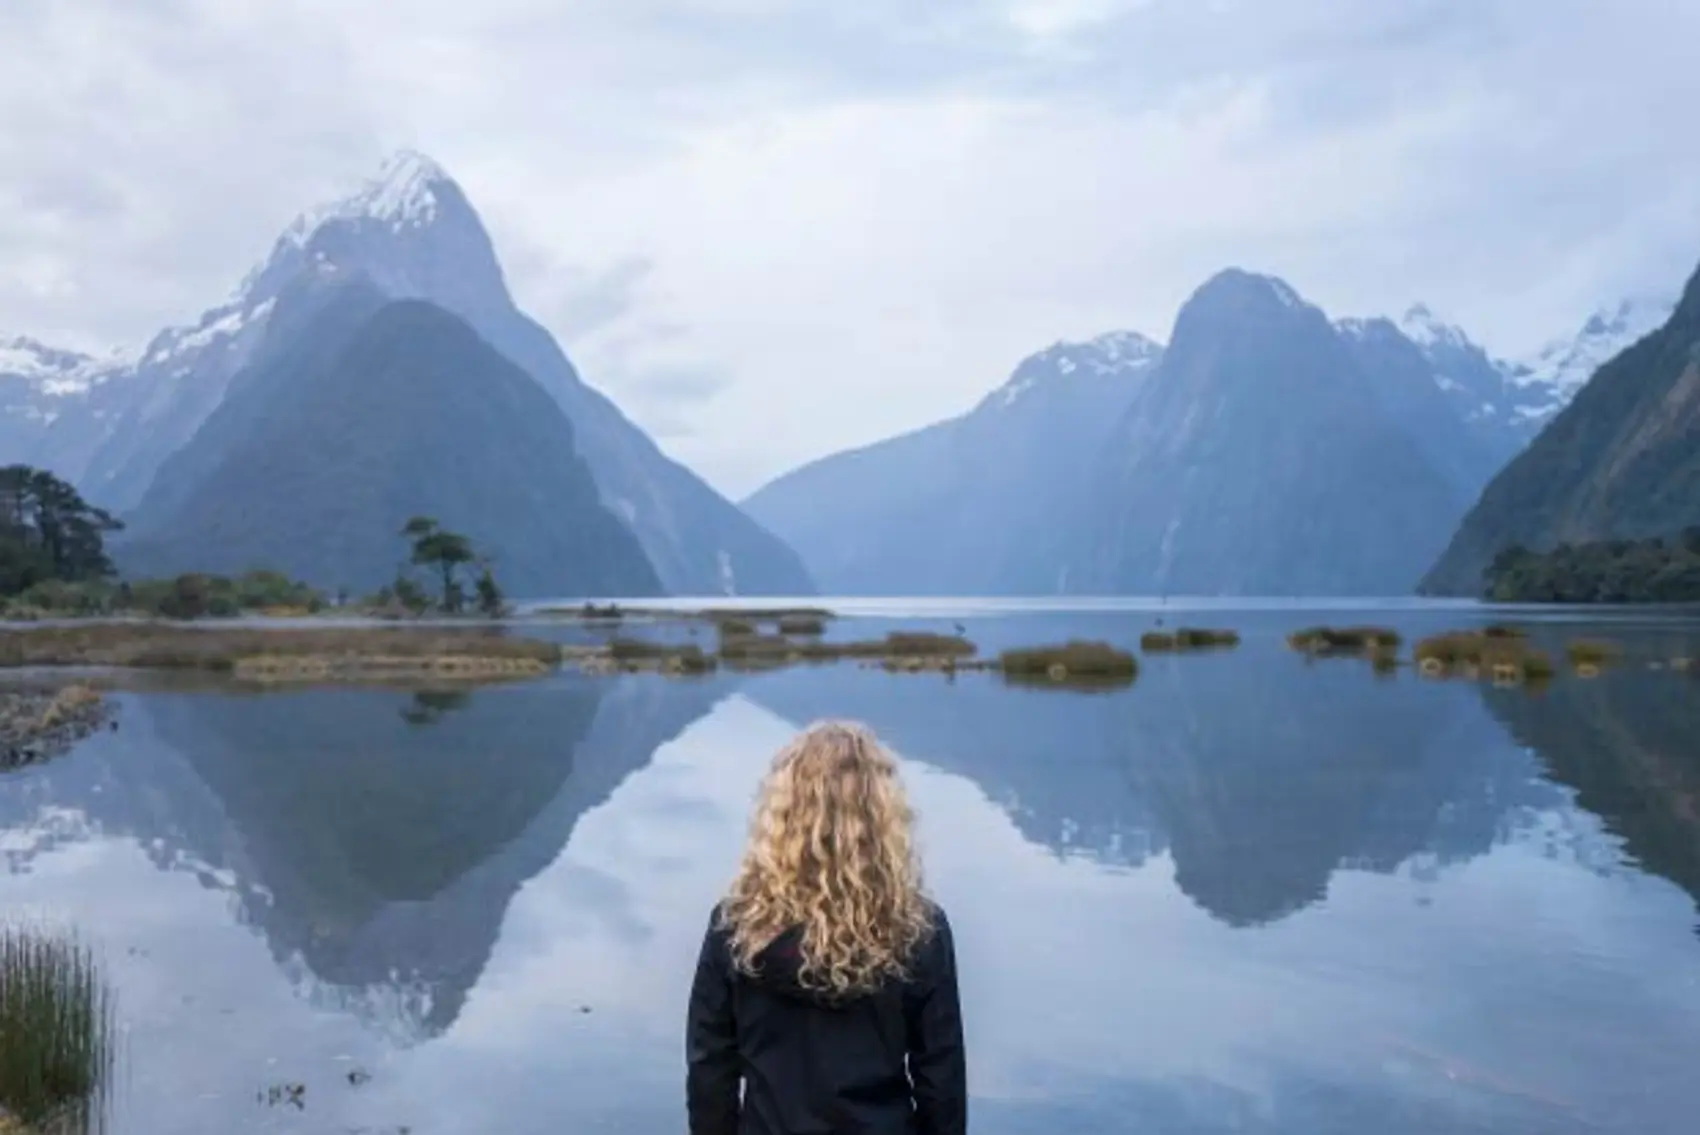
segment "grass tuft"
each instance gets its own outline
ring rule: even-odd
[[[0,932],[0,1107],[26,1130],[87,1131],[100,1128],[114,1064],[115,1017],[112,994],[89,947],[75,939],[8,927]]]

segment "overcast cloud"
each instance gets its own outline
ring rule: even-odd
[[[222,298],[302,207],[353,188],[391,148],[414,145],[448,166],[487,220],[521,303],[557,334],[584,371],[676,455],[735,496],[799,461],[961,411],[1047,342],[1130,326],[1166,340],[1176,307],[1205,276],[1229,263],[1279,274],[1335,314],[1393,312],[1420,298],[1504,354],[1524,351],[1626,293],[1673,292],[1700,258],[1700,156],[1684,118],[1700,100],[1700,6],[1679,0],[860,0],[270,0],[20,0],[0,5],[0,330],[76,345],[136,344]]]

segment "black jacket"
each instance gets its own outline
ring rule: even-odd
[[[918,950],[905,983],[892,982],[875,993],[835,1002],[798,985],[798,932],[782,935],[760,955],[755,977],[737,971],[726,933],[711,916],[693,983],[687,1020],[687,1096],[690,1135],[965,1135],[967,1120],[965,1061],[952,936],[941,909],[931,936]]]

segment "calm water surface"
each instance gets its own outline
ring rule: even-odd
[[[922,820],[928,871],[958,930],[977,1132],[1690,1133],[1700,1128],[1700,678],[1635,664],[1591,682],[1560,680],[1544,695],[1372,674],[1358,662],[1304,663],[1279,642],[1310,613],[1268,608],[1211,613],[1248,636],[1235,654],[1149,660],[1136,687],[1109,695],[1007,690],[990,676],[897,676],[847,666],[695,681],[567,678],[456,697],[345,690],[251,696],[169,691],[121,695],[121,726],[49,765],[0,778],[0,910],[78,927],[97,944],[118,987],[126,1033],[115,1132],[681,1132],[683,1003],[704,918],[735,862],[753,789],[771,754],[796,727],[825,714],[865,719],[900,753]],[[1132,642],[1159,614],[1148,610],[1016,612],[962,604],[947,613],[987,647],[1084,635]],[[1700,652],[1700,624],[1640,615],[1591,629],[1658,656]],[[1415,634],[1480,616],[1405,606],[1375,615]],[[304,1084],[303,1106],[267,1104],[269,1086]],[[870,606],[868,632],[897,609]]]

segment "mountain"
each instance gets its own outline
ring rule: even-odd
[[[1458,326],[1443,321],[1425,304],[1412,305],[1397,322],[1400,332],[1420,350],[1433,374],[1434,381],[1461,421],[1499,458],[1494,471],[1529,442],[1565,398],[1555,386],[1528,373],[1517,365],[1491,356]]]
[[[101,443],[116,406],[122,406],[131,390],[129,383],[110,381],[127,373],[129,361],[117,354],[99,358],[80,352],[56,348],[29,337],[0,340],[0,463],[43,464],[45,454],[53,454],[56,467],[82,469]]]
[[[326,588],[371,592],[393,578],[406,550],[398,530],[409,517],[429,514],[491,556],[507,591],[525,597],[658,595],[662,584],[637,539],[601,501],[590,469],[576,451],[572,423],[535,380],[492,347],[461,317],[421,300],[393,301],[366,281],[341,281],[286,291],[255,350],[256,364],[234,376],[226,397],[180,450],[168,457],[115,548],[119,565],[131,574],[155,576],[195,570],[232,574],[263,565]]]
[[[1620,301],[1615,307],[1601,309],[1591,314],[1574,336],[1552,340],[1527,359],[1510,366],[1509,373],[1512,381],[1522,386],[1545,387],[1555,392],[1554,405],[1549,417],[1575,396],[1601,365],[1663,324],[1673,312],[1677,302],[1667,297],[1635,297]]]
[[[1432,354],[1388,318],[1339,320],[1335,325],[1359,371],[1366,377],[1386,416],[1403,428],[1464,501],[1472,500],[1489,479],[1521,446],[1524,440],[1505,430],[1494,428],[1483,416],[1472,417],[1446,385],[1449,380],[1437,368]]]
[[[1079,530],[1068,582],[1071,592],[1091,594],[1391,595],[1408,592],[1468,503],[1458,484],[1392,413],[1354,349],[1322,313],[1280,280],[1229,268],[1203,284],[1181,308],[1163,360],[1139,387],[1111,438],[1076,522]]]
[[[605,396],[586,385],[547,331],[517,308],[484,225],[456,181],[425,155],[404,151],[386,161],[376,177],[352,195],[298,216],[230,296],[187,327],[169,329],[156,336],[137,361],[102,386],[125,392],[106,406],[91,398],[69,403],[41,442],[41,461],[75,482],[89,499],[122,512],[139,505],[168,457],[186,444],[224,399],[237,375],[254,361],[280,295],[302,279],[362,278],[392,299],[421,299],[462,317],[484,339],[539,382],[574,424],[578,450],[588,462],[602,498],[635,532],[669,592],[807,594],[815,589],[797,556],[688,470],[670,459]],[[100,439],[91,453],[68,443],[92,434]],[[96,427],[89,419],[96,409],[109,419]]]
[[[1423,582],[1425,592],[1476,595],[1483,570],[1497,553],[1515,544],[1542,551],[1560,542],[1665,536],[1700,522],[1700,274],[1695,273],[1667,322],[1605,362],[1539,436],[1489,484]],[[1599,341],[1620,333],[1607,324]]]
[[[799,552],[819,585],[834,594],[935,595],[1040,594],[1058,591],[1059,548],[1047,538],[1059,509],[1069,507],[1085,486],[1086,465],[1077,456],[1100,449],[1143,378],[1162,356],[1162,347],[1136,332],[1113,332],[1084,343],[1059,343],[1022,361],[1005,384],[964,415],[870,445],[816,460],[771,482],[742,503],[749,513]]]

